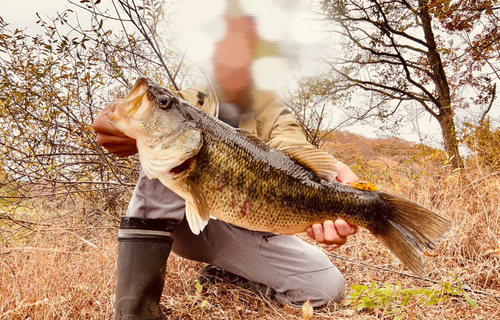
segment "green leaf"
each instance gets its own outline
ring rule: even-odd
[[[352,285],[351,288],[356,291],[364,291],[368,289],[369,288],[365,285]]]
[[[463,293],[463,294],[466,300],[469,304],[471,307],[476,308],[477,306],[477,301],[471,298],[469,294],[466,292]]]
[[[196,282],[195,286],[198,293],[201,294],[203,290],[203,286],[198,280],[194,281]]]
[[[402,306],[406,306],[409,302],[413,296],[411,294],[407,294],[404,298],[402,302],[400,303]]]

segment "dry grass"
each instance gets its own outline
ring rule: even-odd
[[[0,220],[2,243],[0,254],[0,319],[112,319],[115,275],[117,219],[101,217],[94,219],[64,212],[53,216],[32,208],[29,215],[18,213],[18,217],[38,223],[21,226]],[[377,182],[383,189],[397,193],[422,204],[451,219],[454,225],[452,232],[439,248],[423,259],[430,279],[455,283],[450,274],[454,275],[471,288],[500,296],[500,174],[475,168],[449,175],[443,168],[425,168],[421,174],[410,178],[394,172],[387,172]],[[168,263],[168,275],[162,298],[162,319],[301,319],[301,311],[275,302],[244,289],[230,285],[226,282],[205,285],[201,294],[195,288],[196,271],[204,265],[172,255]],[[461,295],[435,305],[425,306],[415,300],[402,308],[406,319],[489,319],[500,318],[500,299],[472,292],[470,296],[478,302],[478,308],[472,308]],[[406,272],[398,260],[367,232],[363,230],[349,240],[347,245],[332,252],[324,245],[325,252],[398,271]],[[332,258],[333,263],[343,272],[349,284],[369,284],[373,281],[396,283],[399,279],[404,287],[439,288],[440,285],[360,265],[356,263]],[[333,304],[316,312],[313,319],[393,319],[381,310],[352,311],[349,307]]]

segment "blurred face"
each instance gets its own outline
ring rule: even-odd
[[[221,41],[217,43],[212,61],[214,65],[214,75],[216,80],[228,102],[240,104],[246,97],[253,83],[252,74],[252,58],[257,42],[257,33],[253,21],[247,17],[226,17],[227,30],[225,36]]]

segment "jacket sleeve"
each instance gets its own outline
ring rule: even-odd
[[[268,142],[268,145],[279,150],[296,147],[313,148],[313,146],[308,142],[299,125],[296,121],[291,112],[287,108],[283,107],[282,111],[276,119],[272,128]]]

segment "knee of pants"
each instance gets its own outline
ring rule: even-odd
[[[336,267],[332,265],[332,267],[321,272],[318,276],[313,283],[312,287],[321,292],[321,294],[317,296],[317,299],[314,306],[320,306],[327,305],[331,301],[340,302],[343,298],[345,294],[345,289],[346,285],[344,277]]]
[[[293,279],[290,278],[290,283],[293,283],[293,287],[283,292],[277,292],[276,297],[283,302],[290,304],[296,307],[301,307],[308,299],[313,307],[320,307],[325,306],[331,301],[340,302],[345,294],[345,279],[335,266],[330,267],[310,274],[306,274],[300,277]]]
[[[285,279],[286,284],[277,291],[277,298],[296,307],[301,307],[308,299],[313,307],[320,307],[325,306],[331,301],[339,302],[344,298],[346,284],[344,278],[338,269],[332,263],[328,257],[318,248],[312,246],[307,251],[304,261],[308,266],[303,266],[303,271],[288,275]]]

